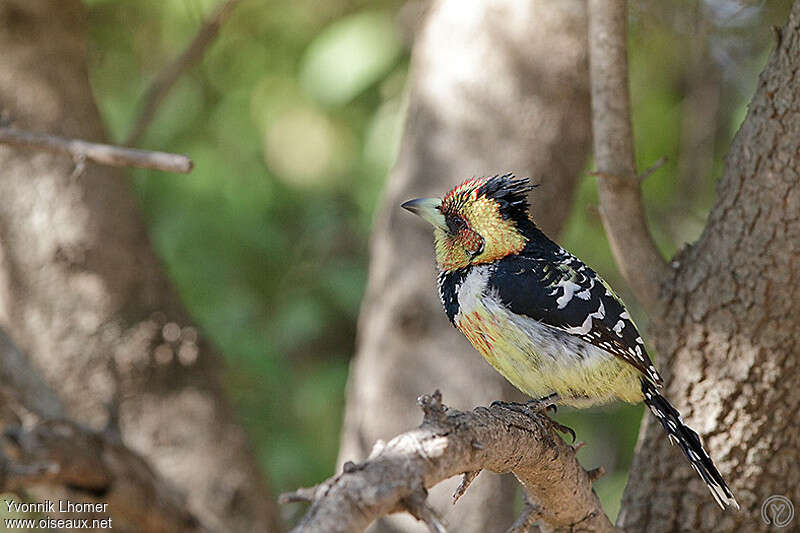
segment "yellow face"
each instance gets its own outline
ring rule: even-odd
[[[447,194],[438,208],[444,220],[444,224],[436,224],[434,236],[437,263],[445,272],[476,264],[489,263],[512,253],[517,253],[525,247],[526,239],[517,229],[515,222],[510,219],[504,219],[500,211],[500,206],[496,200],[479,194],[481,186],[485,183],[486,179],[472,179],[463,183]]]

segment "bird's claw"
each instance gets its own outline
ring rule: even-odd
[[[554,428],[558,431],[562,433],[569,434],[572,440],[571,443],[575,443],[576,439],[576,435],[575,431],[571,428],[557,422],[553,420],[548,417]]]
[[[500,401],[495,401],[491,403],[491,407],[498,407],[510,410],[532,418],[537,415],[543,414],[557,431],[570,435],[574,444],[576,438],[576,432],[571,428],[555,421],[548,416],[548,410],[552,409],[553,413],[557,413],[557,407],[554,402],[558,400],[558,394],[552,394],[539,399],[533,399],[523,403]]]

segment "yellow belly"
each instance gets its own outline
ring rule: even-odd
[[[480,305],[470,313],[460,316],[457,325],[473,345],[493,367],[521,391],[535,398],[543,397],[557,392],[561,404],[582,407],[606,403],[618,399],[634,403],[640,402],[643,398],[640,386],[641,374],[631,365],[600,348],[588,344],[576,337],[547,326],[526,317],[520,317],[503,310]]]

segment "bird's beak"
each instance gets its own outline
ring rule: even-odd
[[[441,199],[437,198],[422,198],[408,201],[402,204],[401,207],[419,216],[434,226],[446,231],[449,230],[444,216],[439,209],[441,205]]]

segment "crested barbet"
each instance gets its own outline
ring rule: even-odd
[[[540,405],[567,405],[579,408],[602,404],[618,399],[633,403],[644,402],[663,427],[672,442],[677,443],[723,509],[727,506],[740,507],[703,446],[696,432],[684,424],[678,411],[660,394],[663,380],[651,362],[643,341],[623,303],[606,282],[580,260],[549,239],[530,219],[527,193],[533,189],[529,181],[508,175],[468,179],[441,198],[424,198],[406,202],[401,206],[434,225],[435,255],[439,270],[438,285],[440,300],[451,323],[461,331],[486,360],[510,382]]]

